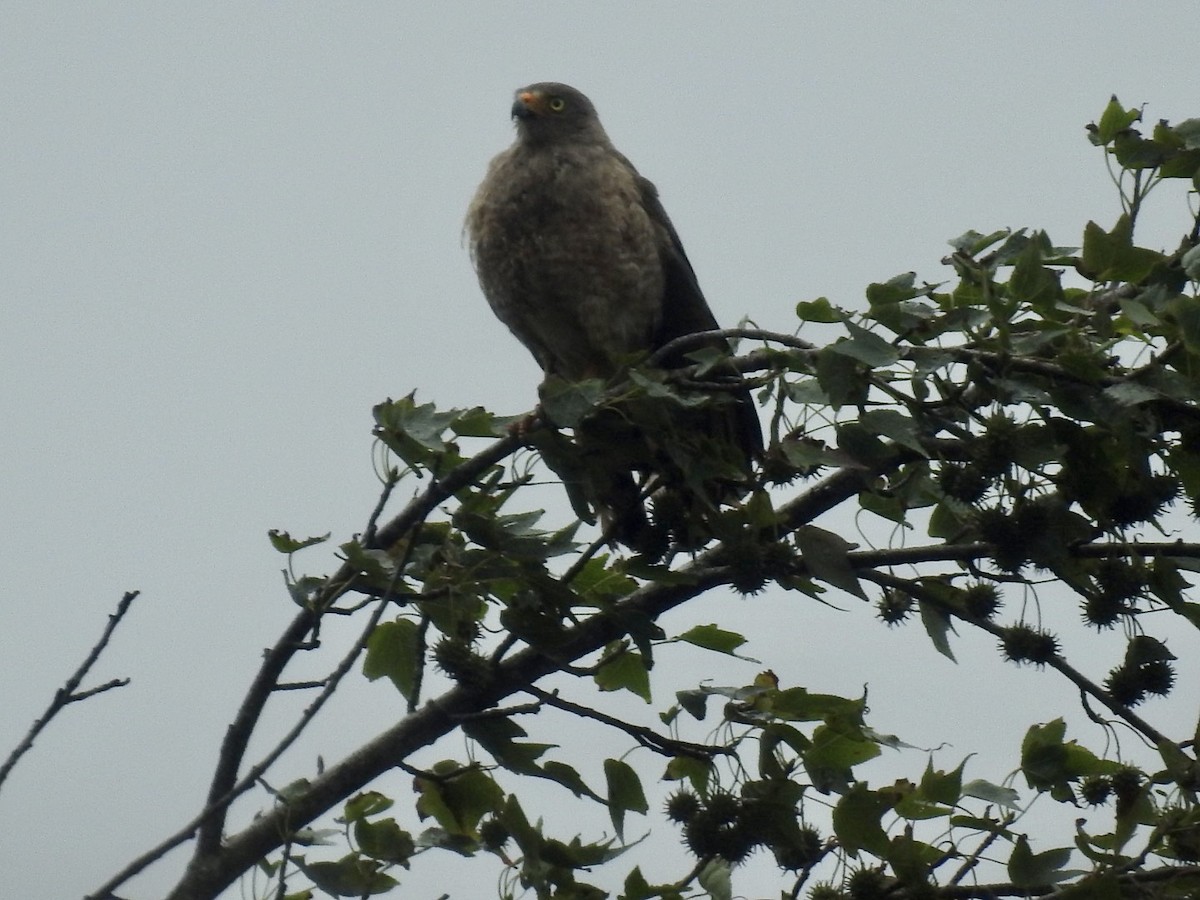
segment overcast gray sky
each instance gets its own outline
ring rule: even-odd
[[[857,308],[865,285],[908,270],[941,281],[945,240],[970,228],[1045,227],[1058,244],[1076,244],[1089,217],[1110,227],[1119,211],[1101,159],[1082,131],[1114,93],[1155,119],[1200,116],[1195,84],[1195,0],[1150,3],[684,4],[610,3],[4,3],[0,8],[0,591],[0,756],[13,746],[92,643],[124,590],[144,592],[92,679],[131,676],[132,685],[68,710],[43,736],[0,794],[0,894],[34,900],[81,896],[196,810],[223,730],[265,647],[292,614],[266,530],[347,538],[361,528],[374,501],[370,406],[417,388],[419,398],[514,413],[532,406],[538,370],[483,303],[459,237],[464,210],[489,158],[511,141],[510,92],[529,81],[564,80],[591,95],[613,140],[659,188],[719,319],[730,325],[746,314],[768,329],[792,330],[795,301],[823,296]],[[752,651],[791,684],[853,695],[869,682],[880,726],[926,748],[953,739],[943,765],[980,750],[1014,761],[1018,737],[996,725],[1006,697],[1021,696],[1014,721],[1048,720],[1076,699],[1045,676],[1000,665],[988,641],[963,640],[958,668],[934,653],[917,627],[889,634],[852,603],[840,614],[787,595],[747,601],[723,593],[668,624],[720,621],[760,632]],[[317,752],[332,760],[399,714],[396,695],[380,686],[352,690],[276,780],[308,773]],[[1148,209],[1143,240],[1173,247],[1186,220],[1181,193],[1170,187]],[[703,659],[686,675],[742,684],[757,667]],[[183,862],[175,857],[129,892],[139,899],[159,896]],[[435,898],[445,887],[418,864],[404,896]],[[483,879],[454,896],[492,894],[491,864],[473,869]],[[312,573],[326,571],[332,557],[318,550],[304,560]],[[745,894],[772,893],[770,884],[735,883]]]

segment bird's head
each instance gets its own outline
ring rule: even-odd
[[[530,85],[517,90],[512,108],[512,116],[516,123],[519,138],[528,143],[563,143],[581,140],[591,142],[599,141],[608,142],[592,102],[578,90],[560,83],[545,82]]]

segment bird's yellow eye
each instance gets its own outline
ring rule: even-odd
[[[560,112],[564,110],[566,106],[566,102],[560,97],[555,97],[550,99],[548,105],[550,110],[554,112]]]

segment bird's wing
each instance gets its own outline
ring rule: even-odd
[[[699,332],[718,330],[719,326],[699,286],[697,278],[674,227],[660,201],[653,182],[637,175],[644,209],[665,236],[659,249],[665,278],[661,323],[653,349],[660,348],[675,338]],[[761,427],[748,388],[735,392],[728,426],[749,459],[761,452],[763,445]],[[664,366],[673,367],[689,364],[684,352],[663,360]],[[724,338],[714,337],[709,345],[728,353],[731,347]]]
[[[659,249],[665,278],[661,325],[655,343],[656,348],[664,345],[674,338],[698,332],[716,330],[719,326],[699,286],[697,278],[676,231],[659,198],[657,189],[652,182],[638,174],[637,178],[644,208],[663,236]],[[687,361],[681,358],[666,361],[666,365],[682,365]]]

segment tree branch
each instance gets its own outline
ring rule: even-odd
[[[708,761],[718,755],[736,756],[736,751],[726,746],[714,746],[679,740],[658,734],[651,729],[629,723],[588,707],[577,704],[560,697],[557,691],[547,692],[532,685],[524,690],[538,698],[545,704],[571,713],[582,718],[588,718],[624,732],[646,748],[666,756],[687,756]]]
[[[37,737],[57,714],[70,704],[88,699],[94,695],[129,684],[129,679],[114,679],[96,687],[80,692],[78,687],[106,647],[113,633],[126,614],[135,598],[139,595],[138,591],[124,593],[114,613],[110,614],[108,621],[100,637],[78,668],[57,691],[43,714],[35,720],[27,733],[0,766],[0,788],[20,758],[31,749]]]

